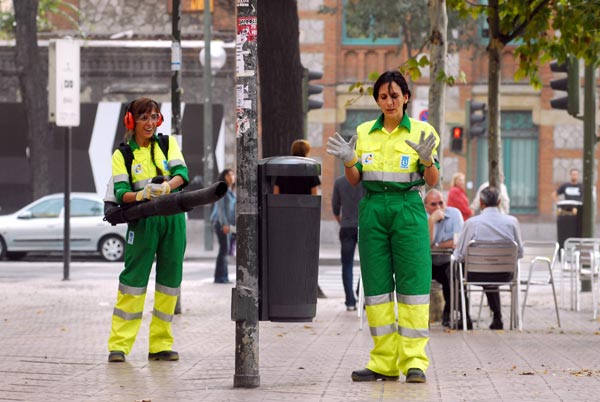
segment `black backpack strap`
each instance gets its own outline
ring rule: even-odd
[[[134,157],[133,152],[129,145],[122,142],[122,143],[119,144],[118,148],[119,150],[122,154],[124,159],[125,165],[126,170],[129,176],[129,180],[131,184],[131,169]]]
[[[157,134],[158,144],[165,157],[168,161],[169,140],[169,136],[159,133]]]

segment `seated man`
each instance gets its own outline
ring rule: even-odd
[[[518,256],[520,259],[523,255],[523,248],[519,223],[515,217],[501,213],[499,208],[500,200],[500,192],[494,187],[486,187],[480,193],[479,203],[480,203],[481,214],[471,218],[466,221],[462,232],[458,240],[454,253],[454,257],[459,261],[464,261],[468,245],[471,240],[486,241],[515,241],[518,247]],[[500,296],[498,292],[485,292],[487,297],[489,306],[493,314],[493,320],[489,329],[498,330],[503,329],[502,315],[501,311]],[[468,317],[468,300],[467,303],[467,318],[469,322],[471,317]],[[490,289],[498,288],[493,286],[483,288]],[[502,272],[497,275],[503,275]]]
[[[449,278],[450,260],[451,258],[449,254],[436,254],[436,250],[454,248],[454,234],[459,234],[463,226],[463,219],[460,211],[456,208],[445,206],[442,193],[435,189],[431,189],[427,193],[424,199],[425,207],[428,217],[430,240],[432,251],[432,278],[442,285],[442,290],[445,301],[442,318],[442,325],[449,328],[450,322],[450,289]]]

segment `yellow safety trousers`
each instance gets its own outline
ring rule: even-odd
[[[370,360],[366,367],[375,372],[389,376],[398,376],[400,372],[405,375],[409,368],[419,368],[425,372],[429,364],[429,360],[425,352],[425,348],[428,341],[429,311],[429,303],[417,304],[406,304],[401,302],[397,302],[398,318],[396,323],[396,305],[394,301],[379,304],[366,306],[368,323],[370,328],[374,346],[370,354]],[[400,301],[402,296],[397,295]]]
[[[127,355],[131,351],[141,324],[146,294],[145,288],[134,288],[140,292],[126,293],[122,292],[120,286],[112,319],[112,324],[108,344],[109,351],[122,351]],[[172,322],[178,295],[171,295],[155,290],[154,308],[149,333],[149,353],[155,353],[167,350],[172,350],[174,339],[172,331]]]

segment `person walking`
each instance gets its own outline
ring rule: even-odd
[[[339,236],[341,247],[342,279],[345,295],[345,304],[348,311],[356,311],[356,301],[353,290],[353,266],[355,250],[358,239],[358,204],[364,194],[364,190],[362,186],[354,186],[349,183],[345,176],[340,176],[335,180],[332,198],[332,208],[335,219],[340,225]]]
[[[231,245],[231,238],[235,232],[236,215],[235,210],[236,196],[233,190],[236,177],[232,169],[227,168],[220,172],[217,181],[222,181],[226,183],[228,187],[227,192],[224,197],[215,203],[211,215],[211,221],[218,240],[219,246],[214,275],[214,283],[225,284],[230,282],[228,275],[228,261],[229,249]]]
[[[174,341],[171,324],[182,279],[183,258],[186,246],[186,224],[184,212],[169,216],[152,216],[128,223],[126,239],[124,269],[120,274],[117,299],[113,312],[111,328],[108,343],[108,362],[124,362],[127,354],[131,351],[141,324],[150,273],[156,257],[156,275],[153,313],[149,331],[149,360],[179,361],[179,354],[171,349]],[[125,141],[132,153],[133,159],[130,169],[126,166],[124,155],[119,148],[112,155],[112,177],[116,201],[122,205],[138,202],[153,202],[156,198],[179,190],[189,183],[188,170],[175,137],[169,137],[167,155],[159,145],[156,130],[164,121],[158,103],[150,98],[140,98],[133,101],[127,106],[124,118],[124,124],[126,128]]]
[[[427,217],[419,191],[424,184],[434,186],[439,180],[437,150],[440,140],[434,128],[427,123],[407,117],[406,110],[411,94],[405,79],[399,71],[388,71],[379,76],[373,87],[373,96],[382,113],[378,119],[359,124],[356,135],[348,143],[338,132],[328,139],[327,152],[342,160],[345,166],[345,176],[351,184],[356,185],[361,182],[367,192],[359,204],[359,251],[367,317],[374,344],[367,367],[352,372],[351,379],[356,381],[397,380],[401,372],[409,383],[422,383],[426,381],[425,371],[430,363],[425,351],[429,336],[429,304],[431,280],[431,253]]]

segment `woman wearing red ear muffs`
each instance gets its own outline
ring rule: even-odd
[[[186,225],[184,213],[168,216],[153,216],[129,223],[126,238],[124,271],[120,274],[117,300],[113,313],[111,330],[108,343],[109,362],[125,362],[125,357],[131,350],[141,324],[147,287],[152,266],[156,256],[156,277],[154,305],[150,327],[148,360],[178,361],[179,354],[172,350],[173,338],[171,325],[182,279],[183,260],[186,244]],[[163,118],[157,102],[148,98],[138,98],[127,106],[123,120],[126,130],[124,141],[129,147],[133,156],[130,171],[122,148],[115,150],[112,157],[112,177],[114,184],[114,195],[118,203],[152,202],[156,198],[179,190],[188,184],[188,170],[177,142],[173,137],[169,137],[166,155],[155,131],[161,125]]]

